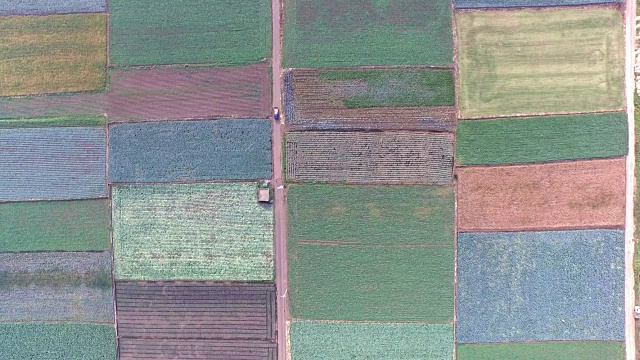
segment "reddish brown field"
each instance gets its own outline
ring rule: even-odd
[[[458,231],[466,231],[537,230],[550,229],[603,228],[622,227],[624,224],[625,202],[625,159],[596,160],[528,165],[484,167],[467,167],[458,169]]]

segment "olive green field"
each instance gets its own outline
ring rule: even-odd
[[[528,343],[507,343],[485,344],[461,344],[457,346],[457,360],[528,360],[532,359],[539,360],[619,360],[624,358],[624,347],[622,343],[614,342],[592,341],[587,341],[583,342],[550,342]]]

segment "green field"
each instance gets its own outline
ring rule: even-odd
[[[624,346],[622,343],[612,342],[589,341],[587,342],[557,342],[523,343],[485,344],[462,344],[457,346],[457,360],[463,360],[573,360],[577,359],[584,360],[619,360],[624,358]]]
[[[108,199],[100,200],[50,201],[32,202],[13,202],[0,204],[0,217],[2,221],[0,227],[0,251],[31,251],[54,250],[72,250],[76,251],[91,250],[105,250],[110,248],[110,203]]]
[[[180,279],[203,280],[273,280],[274,273],[273,256],[273,212],[270,205],[266,206],[257,203],[256,183],[218,183],[211,184],[149,185],[114,186],[112,191],[113,207],[113,234],[116,278],[122,280],[169,280]]]
[[[316,67],[378,65],[450,65],[453,61],[453,40],[451,18],[451,6],[449,0],[437,0],[419,1],[405,0],[393,1],[389,0],[335,1],[291,0],[285,5],[284,44],[284,67]]]
[[[293,321],[290,327],[291,349],[292,357],[297,360],[367,360],[371,359],[382,360],[415,359],[442,360],[450,360],[453,356],[454,341],[452,324],[385,323],[375,323],[357,322],[351,323],[333,322]]]
[[[115,330],[113,325],[76,324],[70,323],[1,323],[0,328],[0,353],[5,360],[23,360],[27,359],[58,360],[116,360],[116,347]]]
[[[624,59],[623,18],[619,9],[611,7],[576,7],[520,10],[458,11],[455,16],[458,37],[459,73],[459,110],[462,118],[620,110],[624,108]]]
[[[591,114],[486,120],[459,121],[456,140],[456,164],[461,165],[498,164],[508,164],[583,159],[606,158],[624,156],[627,152],[627,115],[623,113],[603,113],[599,114]]]
[[[0,119],[0,128],[19,128],[24,127],[24,128],[47,127],[58,127],[105,126],[107,121],[106,117],[53,117],[49,118],[21,119]]]
[[[209,63],[221,65],[245,64],[259,61],[270,56],[271,48],[271,9],[269,0],[206,0],[196,1],[184,0],[110,0],[110,54],[113,65],[191,64],[196,63]]]
[[[453,244],[454,236],[454,195],[452,187],[432,186],[354,186],[332,185],[289,185],[288,190],[288,239],[295,242],[303,241],[328,242],[351,244]]]
[[[106,85],[106,14],[95,13],[40,16],[0,16],[0,78],[0,96],[7,96],[97,90],[103,89]]]

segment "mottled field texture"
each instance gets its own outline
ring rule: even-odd
[[[273,212],[271,207],[257,203],[256,183],[219,183],[214,184],[148,185],[114,186],[112,190],[113,208],[113,232],[116,278],[123,280],[162,280],[183,279],[206,280],[272,280],[274,271],[273,258]]]
[[[120,359],[139,359],[144,358],[225,360],[232,359],[255,360],[275,360],[276,353],[275,334],[275,285],[263,283],[245,284],[241,283],[227,284],[200,282],[169,283],[165,282],[118,282],[116,288]]]
[[[288,206],[288,240],[297,242],[362,245],[401,244],[453,244],[454,236],[454,193],[452,187],[429,186],[354,186],[332,185],[289,185],[287,194]]]
[[[286,175],[288,180],[302,182],[312,182],[319,181],[349,183],[424,184],[449,184],[452,178],[453,158],[453,134],[442,133],[390,132],[386,133],[376,132],[289,132],[286,137]]]
[[[350,0],[324,1],[305,0],[291,0],[285,7],[284,20],[284,67],[316,67],[378,65],[447,65],[453,62],[453,43],[450,2],[446,0],[413,1],[409,0],[392,1]]]
[[[612,7],[588,7],[553,9],[531,9],[459,12],[455,14],[459,49],[459,109],[461,117],[468,118],[517,115],[620,110],[624,108],[624,77],[623,18],[618,6]]]
[[[112,63],[116,65],[184,64],[211,63],[224,65],[243,64],[259,61],[270,56],[271,42],[270,2],[262,0],[203,0],[199,1],[181,0],[111,0],[109,9],[111,25],[110,44],[110,54]]]
[[[176,121],[162,122],[129,123],[111,126],[109,130],[109,181],[114,183],[123,182],[172,182],[271,178],[272,169],[271,148],[271,125],[268,119],[256,120]]]
[[[580,230],[576,231],[472,233],[458,233],[457,341],[462,343],[512,342],[558,340],[624,340],[624,232],[620,230]]]
[[[456,165],[509,164],[584,159],[619,157],[627,154],[627,117],[625,113],[590,114],[485,120],[463,121],[459,122],[456,137]]]
[[[69,116],[67,117],[56,117],[28,118],[0,119],[0,128],[29,128],[52,127],[81,127],[106,126],[107,120],[105,116]]]
[[[622,0],[454,0],[454,6],[457,8],[489,8],[502,7],[506,8],[511,7],[535,7],[558,6],[585,5],[590,4],[597,4],[620,3],[625,2]]]
[[[62,321],[114,323],[114,318],[111,272],[111,254],[107,252],[49,252],[45,253],[0,253],[0,321]]]
[[[7,96],[97,90],[103,89],[106,84],[106,14],[71,14],[67,15],[31,16],[0,16],[0,74],[0,96]]]
[[[367,359],[392,360],[426,359],[433,360],[450,360],[453,356],[454,341],[453,336],[453,325],[449,324],[386,323],[368,323],[364,322],[348,323],[342,322],[338,323],[303,321],[293,321],[290,328],[292,357],[297,360],[363,360]]]
[[[8,119],[21,118],[97,116],[107,114],[111,122],[150,120],[170,120],[224,118],[265,118],[271,113],[271,83],[268,64],[263,62],[246,66],[215,68],[217,67],[126,69],[113,69],[110,73],[109,92],[101,93],[70,94],[15,98],[0,98],[0,118]]]
[[[489,344],[461,344],[457,346],[456,357],[459,360],[494,360],[498,359],[521,360],[528,360],[532,359],[541,360],[573,360],[577,359],[586,360],[619,360],[624,358],[624,347],[623,343],[615,342],[601,342],[589,341],[587,342],[553,342],[531,343]]]
[[[59,128],[36,128],[0,129],[0,191],[0,201],[80,199],[107,197],[106,174],[106,129],[98,127],[61,127]]]
[[[319,129],[323,130],[340,129],[410,129],[454,132],[456,119],[455,108],[454,78],[452,70],[404,69],[330,70],[308,69],[294,69],[284,75],[285,101],[285,110],[288,129],[293,130]]]
[[[11,360],[36,359],[59,360],[116,360],[116,345],[115,330],[113,325],[59,323],[0,323],[0,352],[4,359]]]
[[[0,15],[35,15],[58,14],[77,13],[104,12],[106,9],[106,0],[57,0],[53,1],[49,0],[0,0]]]
[[[606,160],[594,160],[571,162],[491,167],[465,167],[457,169],[458,183],[457,193],[458,209],[458,231],[533,230],[539,229],[586,228],[613,227],[622,228],[624,224],[625,202],[625,158]]]
[[[0,251],[32,251],[55,250],[72,250],[76,251],[89,250],[106,250],[110,248],[110,203],[108,199],[99,200],[35,202],[13,202],[0,204]]]

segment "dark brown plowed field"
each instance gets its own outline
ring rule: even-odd
[[[225,284],[205,282],[118,282],[116,286],[116,302],[118,318],[118,335],[120,339],[120,359],[214,359],[237,360],[268,360],[275,359],[276,350],[275,337],[275,288],[273,284]]]
[[[458,181],[458,231],[464,231],[538,230],[551,229],[601,228],[620,228],[624,225],[625,205],[625,158],[600,160],[509,166],[481,167],[467,167],[457,169]]]

